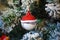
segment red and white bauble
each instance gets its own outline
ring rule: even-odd
[[[30,11],[28,11],[25,16],[22,17],[21,22],[22,27],[27,30],[31,30],[35,28],[36,26],[36,21],[37,21],[35,17],[32,15]]]

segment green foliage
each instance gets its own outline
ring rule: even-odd
[[[11,25],[13,21],[14,19],[15,21],[16,15],[16,14],[11,13],[13,14],[8,14],[8,16],[7,17],[3,16],[2,15],[2,20],[5,22],[6,26],[11,26]]]

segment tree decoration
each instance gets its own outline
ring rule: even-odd
[[[5,0],[7,1],[3,0],[0,0],[1,1],[0,4],[1,2],[0,6],[1,8],[0,9],[3,14],[4,15],[0,15],[2,19],[0,21],[0,27],[3,29],[1,30],[0,28],[0,40],[4,39],[9,40],[10,37],[10,40],[60,40],[60,5],[59,0]],[[2,32],[6,34],[6,35],[2,35]],[[46,4],[47,1],[48,4]],[[2,27],[3,24],[4,27]],[[9,36],[6,36],[7,34]]]
[[[2,35],[1,38],[1,40],[10,40],[8,36],[4,35]]]
[[[36,24],[36,20],[37,21],[35,17],[32,15],[30,11],[28,11],[25,16],[22,17],[21,23],[23,28],[27,30],[31,30],[31,29],[35,28]]]

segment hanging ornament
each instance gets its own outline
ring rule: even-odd
[[[9,40],[9,37],[5,35],[2,35],[1,40]]]
[[[22,27],[27,30],[31,30],[35,28],[36,24],[36,20],[37,21],[35,17],[32,15],[30,11],[27,11],[26,15],[22,17],[21,22]]]

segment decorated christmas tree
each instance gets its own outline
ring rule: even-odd
[[[10,40],[8,39],[13,40],[60,40],[60,1],[58,0],[9,0],[3,1],[5,0],[0,0],[0,16],[1,14],[0,19],[0,39],[3,40],[5,39]]]

